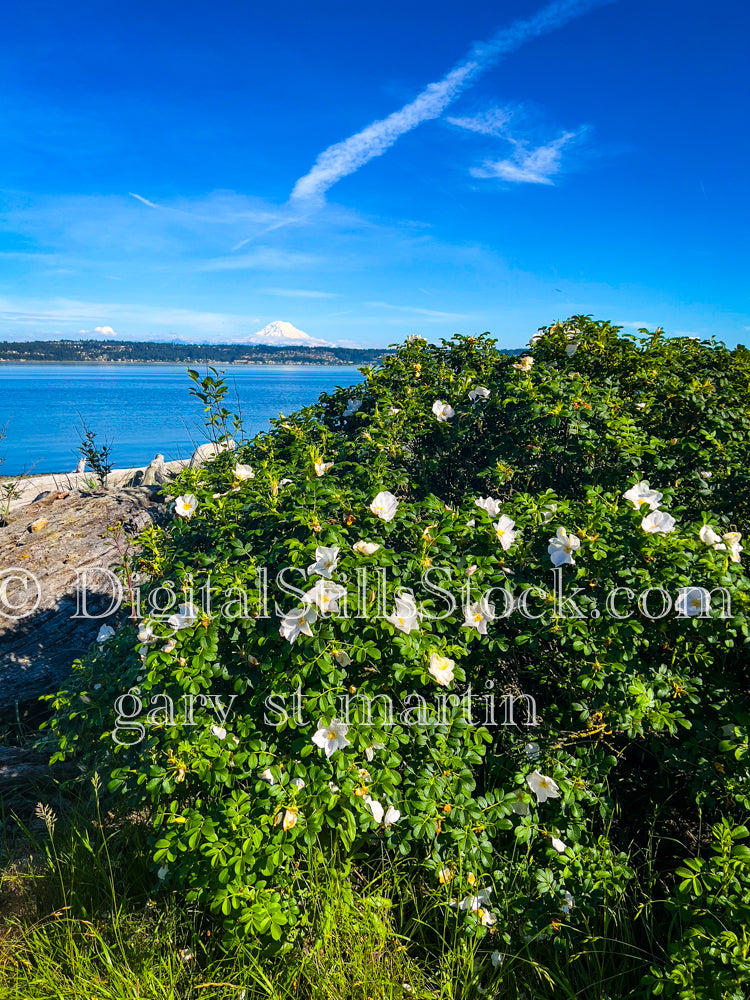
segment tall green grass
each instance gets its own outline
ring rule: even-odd
[[[498,925],[482,940],[466,935],[463,921],[450,905],[450,886],[430,887],[416,880],[407,865],[383,856],[379,863],[345,865],[311,851],[297,871],[307,908],[300,931],[271,954],[253,937],[229,951],[221,946],[219,925],[187,906],[182,896],[166,891],[150,896],[146,828],[135,816],[130,823],[117,825],[100,810],[96,777],[92,807],[59,820],[50,806],[39,805],[34,828],[17,823],[15,836],[6,835],[0,882],[0,1000],[133,1000],[137,998],[225,1000],[467,1000],[484,996],[531,1000],[574,998],[601,1000],[644,995],[637,986],[657,947],[649,938],[646,907],[636,908],[634,899],[604,900],[601,910],[552,929],[548,938],[530,941],[522,954],[506,954],[500,966],[492,966],[491,953],[503,950],[503,925],[512,915],[497,908]]]

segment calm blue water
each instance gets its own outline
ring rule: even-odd
[[[100,441],[105,437],[112,442],[115,469],[147,464],[158,451],[170,460],[189,457],[196,446],[206,440],[201,403],[189,395],[189,380],[184,366],[158,365],[100,365],[0,364],[0,428],[7,425],[5,438],[0,444],[0,475],[15,475],[25,472],[70,472],[77,464],[79,412]],[[235,410],[234,385],[239,399],[247,436],[269,428],[269,419],[316,401],[321,392],[358,383],[362,377],[355,367],[301,366],[226,366],[226,376],[230,389],[228,409]]]

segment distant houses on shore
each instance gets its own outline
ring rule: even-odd
[[[335,347],[285,346],[208,344],[193,344],[82,340],[48,340],[23,342],[0,342],[0,362],[115,363],[219,364],[300,365],[357,365],[373,363],[392,351],[385,349],[362,349]]]
[[[244,345],[230,344],[193,344],[83,340],[48,340],[23,342],[0,342],[0,363],[48,362],[61,363],[130,363],[193,364],[302,365],[350,366],[371,364],[392,353],[391,349],[367,349],[332,347]],[[502,353],[521,354],[525,349],[508,349]]]

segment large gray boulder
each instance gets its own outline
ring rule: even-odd
[[[165,509],[157,487],[140,487],[99,494],[64,494],[14,510],[5,526],[0,527],[0,720],[16,717],[16,705],[27,707],[40,695],[54,690],[64,682],[74,660],[82,655],[96,640],[102,624],[115,625],[126,617],[113,608],[113,578],[123,550],[137,548],[137,535],[164,515]],[[82,584],[86,592],[85,612],[103,617],[80,617]],[[118,524],[117,531],[107,530]]]

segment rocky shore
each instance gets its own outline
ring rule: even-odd
[[[185,467],[200,465],[218,452],[217,445],[202,444],[189,461],[165,463],[159,454],[148,466],[111,472],[106,489],[91,489],[92,476],[88,472],[4,480],[14,484],[13,498],[0,508],[0,722],[34,713],[39,696],[57,689],[70,671],[71,664],[92,645],[102,625],[120,620],[116,611],[98,618],[76,617],[85,589],[88,613],[100,615],[109,609],[113,588],[110,574],[121,563],[123,550],[137,548],[137,540],[142,531],[165,515],[166,507],[160,488]]]

